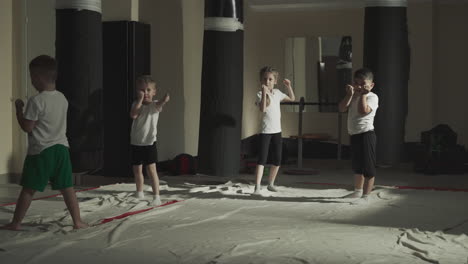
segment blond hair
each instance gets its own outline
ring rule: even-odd
[[[267,73],[272,73],[274,76],[276,80],[278,80],[279,74],[279,73],[275,68],[268,66],[264,66],[266,67],[261,68],[260,73],[260,80],[262,80],[263,76]]]
[[[137,89],[140,85],[150,84],[154,86],[154,89],[156,89],[156,83],[153,78],[149,75],[140,75],[136,80],[136,85]]]

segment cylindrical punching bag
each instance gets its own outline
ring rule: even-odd
[[[56,58],[58,66],[57,90],[62,91],[69,102],[67,124],[67,136],[69,141],[72,164],[75,172],[97,169],[102,166],[103,131],[102,122],[102,33],[101,0],[56,0]]]
[[[337,84],[336,94],[334,102],[339,102],[340,98],[344,98],[346,94],[344,87],[352,82],[352,40],[351,36],[342,36],[339,51],[339,58],[338,62],[336,66],[337,78]],[[338,106],[329,106],[333,111],[338,112]]]
[[[379,105],[374,122],[377,138],[377,164],[391,166],[399,163],[404,142],[405,124],[408,108],[408,91],[409,69],[410,64],[407,19],[407,1],[397,0],[374,0],[366,2],[365,15],[364,38],[364,66],[372,70],[374,74],[375,87],[372,91],[379,96]]]
[[[205,0],[205,29],[204,33],[200,121],[198,155],[198,171],[204,174],[220,176],[232,176],[238,174],[240,165],[241,132],[243,91],[243,9],[242,0]]]

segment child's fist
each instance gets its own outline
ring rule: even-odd
[[[290,87],[291,85],[291,81],[288,79],[284,79],[283,82],[285,86]]]
[[[354,94],[355,90],[355,88],[351,85],[346,85],[346,90],[347,94],[352,96]]]
[[[362,89],[361,87],[360,94],[367,94],[371,91],[368,89],[366,89],[366,87],[363,87]]]
[[[369,93],[370,90],[365,87],[367,86],[358,86],[354,88],[354,93],[358,95],[361,95]]]
[[[24,103],[21,99],[17,99],[16,101],[15,99],[15,107],[18,109],[22,109],[24,107]]]
[[[165,104],[166,103],[170,100],[170,98],[169,93],[166,93],[163,100]]]
[[[362,89],[361,93],[364,94],[368,94],[370,92],[371,88],[369,85],[364,85],[363,87],[362,85]]]
[[[144,91],[142,90],[138,90],[137,93],[137,98],[138,100],[142,100],[144,97]]]

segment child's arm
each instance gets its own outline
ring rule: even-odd
[[[144,92],[142,91],[138,91],[138,96],[136,101],[132,106],[130,113],[130,117],[133,119],[135,119],[139,116],[140,110],[141,109],[144,96]]]
[[[351,85],[346,85],[346,90],[347,94],[346,95],[339,104],[339,111],[342,112],[346,112],[351,102],[352,98],[354,94],[354,87]]]
[[[362,88],[358,91],[360,95],[358,106],[358,112],[363,115],[365,115],[369,114],[372,110],[369,106],[367,102],[367,95],[369,92],[369,90],[365,88]]]
[[[268,87],[264,85],[262,85],[262,91],[261,100],[259,106],[261,112],[265,112],[267,107],[267,95]]]
[[[29,120],[24,118],[23,107],[24,107],[24,103],[21,99],[17,99],[15,102],[16,111],[16,115],[18,123],[23,131],[27,133],[29,133],[32,131],[36,124],[36,121]]]
[[[170,97],[168,93],[166,93],[166,94],[163,99],[163,100],[157,103],[156,104],[156,109],[160,112],[161,112],[163,107],[170,99]]]
[[[295,101],[295,95],[291,86],[291,83],[289,79],[284,79],[284,81],[283,82],[288,91],[288,96],[285,97],[282,101],[288,102],[292,102]]]

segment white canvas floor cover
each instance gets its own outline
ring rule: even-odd
[[[353,204],[357,201],[337,198],[349,193],[349,185],[314,184],[306,181],[304,176],[283,176],[278,193],[269,192],[264,188],[262,196],[253,196],[252,176],[223,182],[209,177],[199,177],[195,183],[175,178],[165,177],[161,190],[162,200],[170,204],[153,209],[149,203],[150,193],[146,192],[148,200],[139,201],[134,196],[135,184],[113,184],[77,193],[83,219],[94,226],[83,230],[71,230],[71,220],[60,195],[33,201],[24,222],[23,231],[0,230],[0,258],[2,264],[21,263],[187,263],[357,263],[365,264],[378,263],[468,263],[468,191],[399,189],[394,187],[377,185],[367,204]],[[6,224],[11,218],[15,205],[1,205],[0,210],[0,224]]]

